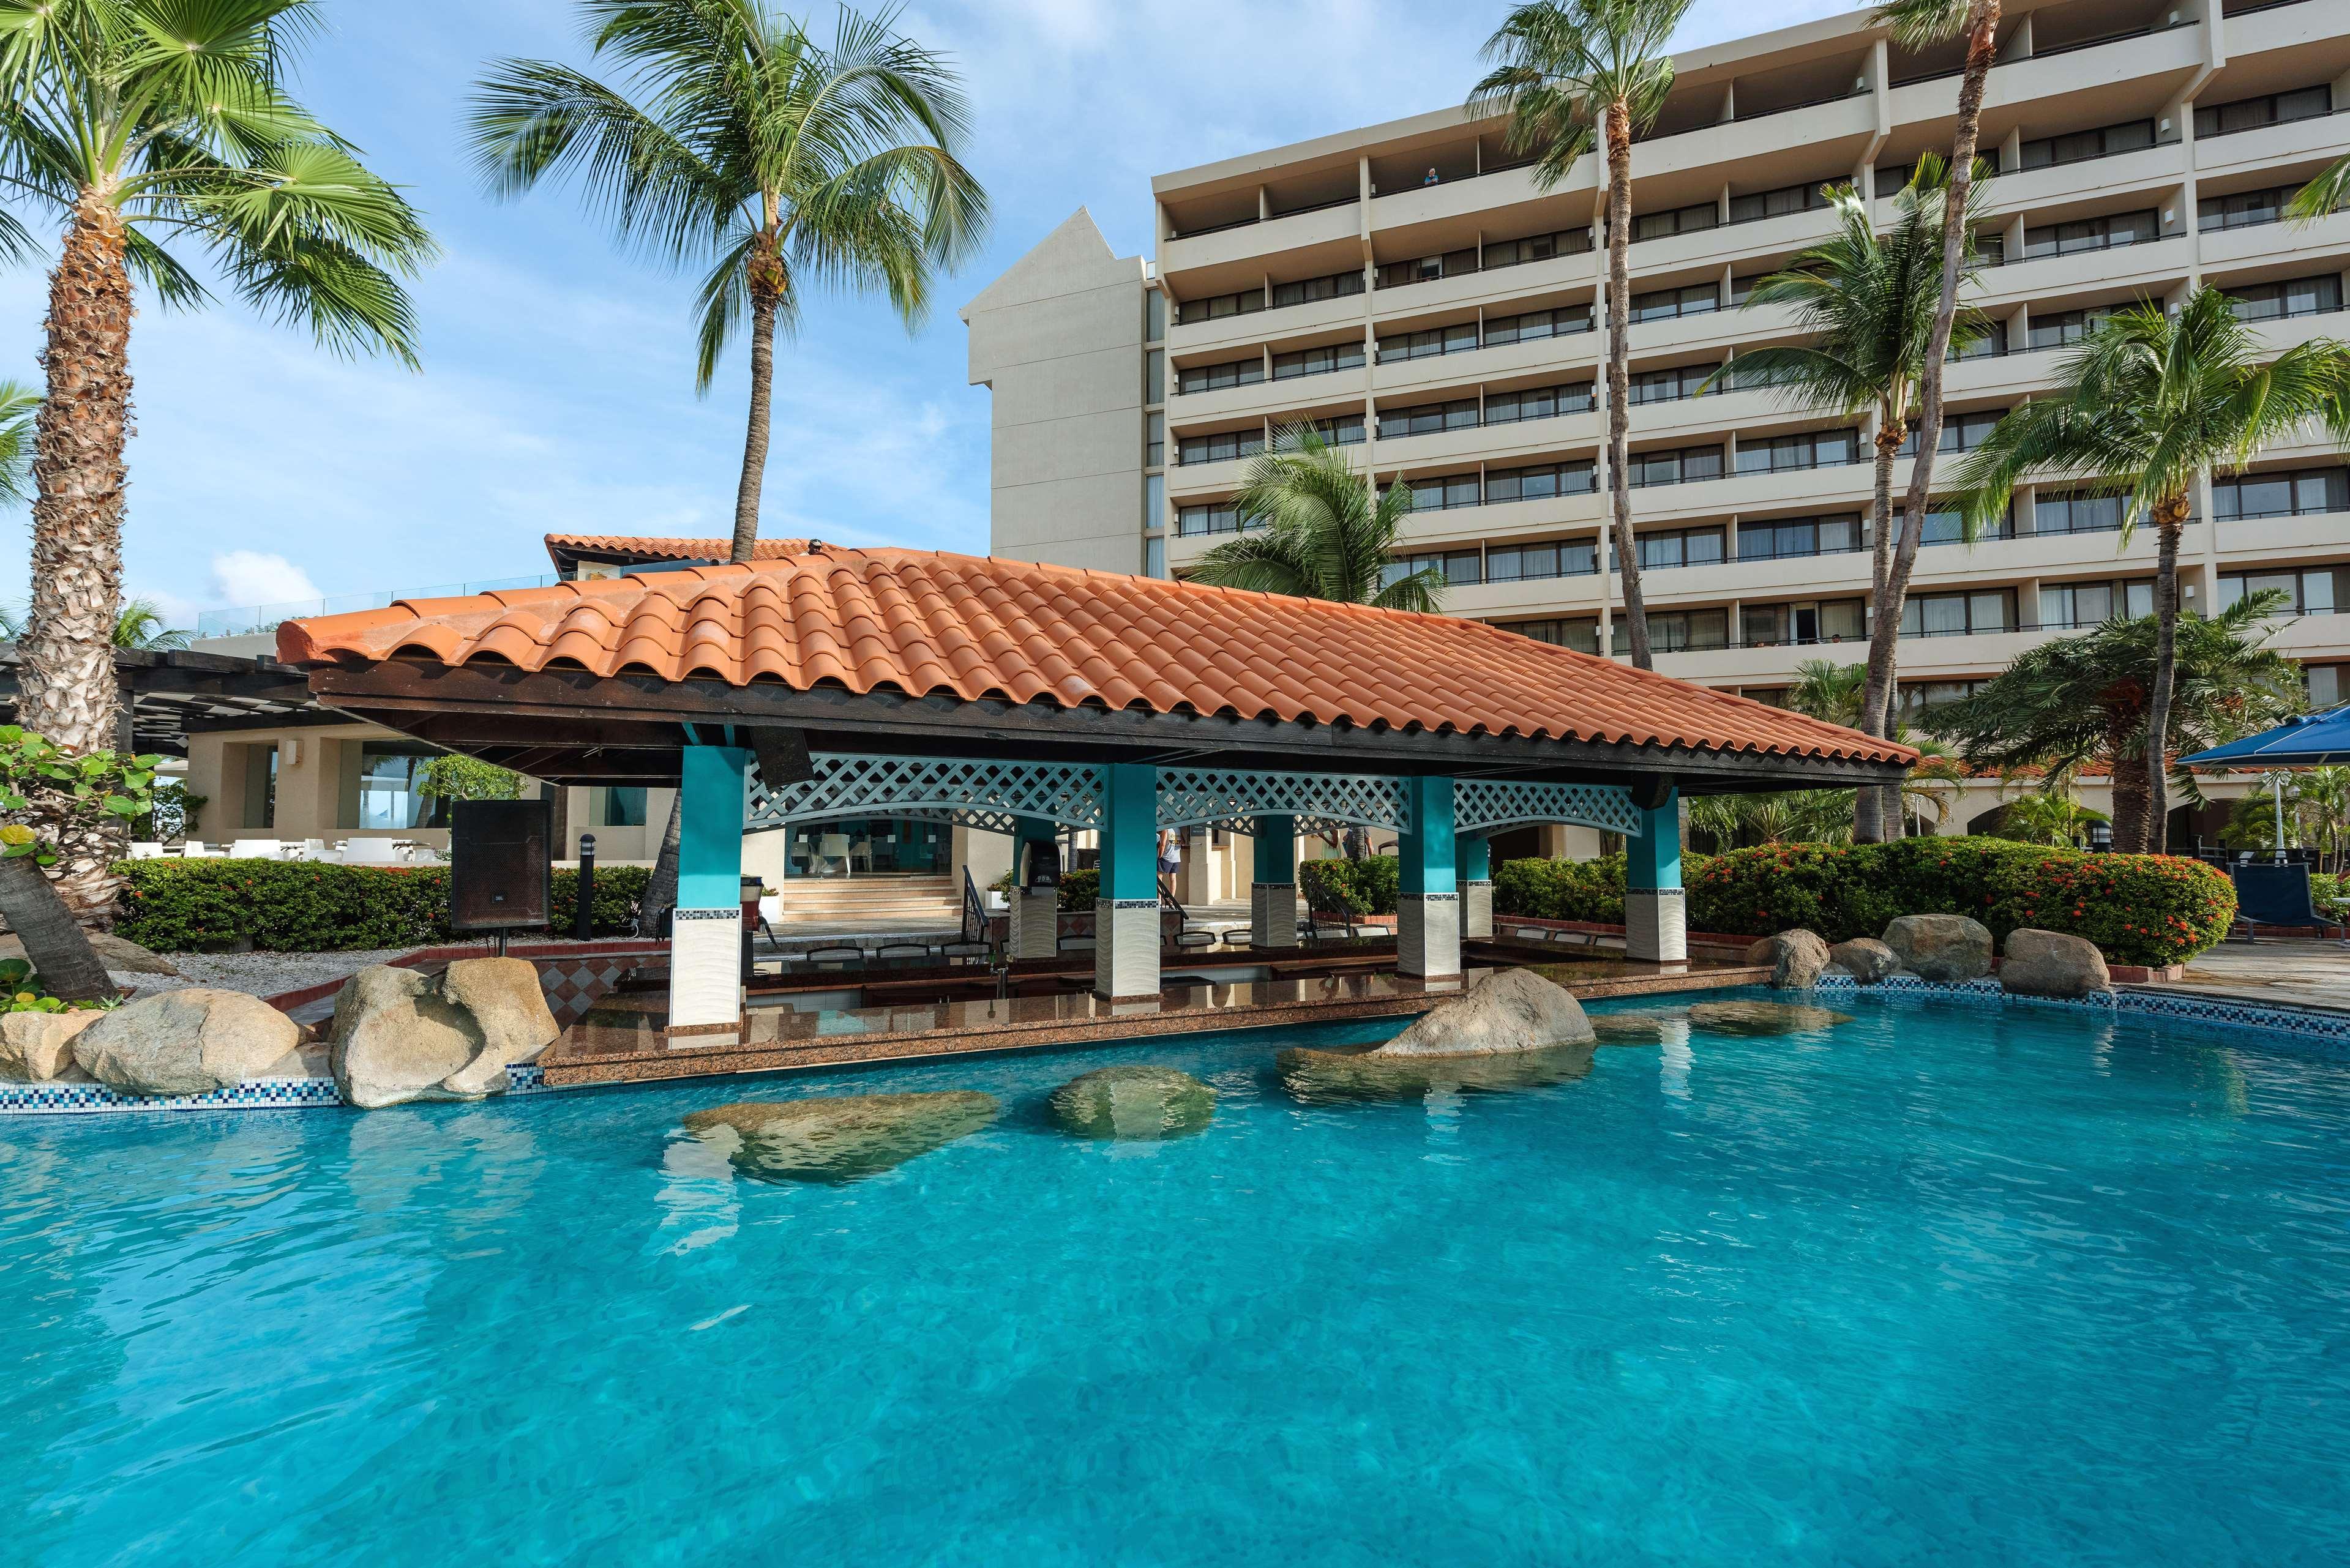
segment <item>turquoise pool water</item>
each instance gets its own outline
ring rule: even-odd
[[[993,1564],[2298,1564],[2350,1561],[2350,1064],[2189,1026],[1945,1004],[1856,1002],[1854,1023],[1783,1038],[1685,1037],[1601,1050],[1587,1077],[1546,1088],[1394,1104],[1299,1105],[1268,1071],[1279,1036],[1205,1036],[1143,1049],[398,1111],[0,1120],[1,1562],[45,1565],[585,1563]],[[682,1112],[753,1096],[977,1086],[1007,1101],[995,1127],[880,1177],[844,1187],[755,1184],[675,1129]],[[1051,1086],[1107,1061],[1171,1062],[1211,1080],[1222,1097],[1207,1134],[1158,1146],[1072,1142],[1035,1115]]]

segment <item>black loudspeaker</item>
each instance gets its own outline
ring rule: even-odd
[[[461,800],[452,804],[452,863],[449,885],[451,929],[458,933],[546,927],[550,922],[551,800]]]

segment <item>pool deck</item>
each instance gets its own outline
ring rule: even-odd
[[[607,996],[550,1047],[537,1063],[547,1086],[625,1083],[848,1066],[988,1053],[1055,1048],[1179,1033],[1289,1026],[1416,1014],[1500,968],[1523,963],[1555,979],[1582,999],[1717,989],[1766,982],[1768,970],[1717,960],[1663,965],[1604,955],[1562,960],[1554,954],[1479,943],[1459,979],[1427,982],[1394,973],[1391,954],[1272,962],[1260,954],[1253,967],[1271,975],[1228,981],[1186,976],[1154,999],[1112,1002],[1082,989],[1090,973],[1064,965],[1019,971],[1021,995],[921,999],[924,981],[846,973],[834,977],[840,991],[902,990],[903,1003],[836,1007],[793,1005],[789,993],[754,992],[738,1035],[671,1037],[663,1027],[664,993],[650,986]],[[951,983],[942,978],[927,987],[935,993]]]
[[[2350,947],[2339,941],[2302,940],[2222,943],[2189,962],[2179,981],[2147,989],[2173,994],[2189,993],[2263,1005],[2282,1004],[2350,1012]]]

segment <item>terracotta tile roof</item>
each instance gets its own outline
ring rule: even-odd
[[[450,665],[480,660],[744,684],[766,680],[803,690],[831,680],[858,693],[873,690],[1177,711],[1399,728],[1695,748],[1724,753],[1910,763],[1911,750],[1795,713],[1551,645],[1477,622],[1007,560],[914,551],[822,549],[768,565],[704,567],[447,599],[399,602],[390,608],[285,623],[278,632],[278,657],[296,665],[421,657]]]
[[[613,535],[577,535],[548,534],[543,540],[551,556],[559,551],[575,554],[616,555],[650,560],[724,560],[732,551],[731,538],[704,539],[665,536]],[[781,559],[807,553],[812,542],[805,538],[763,537],[754,541],[754,561]]]

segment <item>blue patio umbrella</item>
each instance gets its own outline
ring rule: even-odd
[[[2253,770],[2272,770],[2350,763],[2350,703],[2320,713],[2295,717],[2270,730],[2182,758],[2184,765]],[[2275,783],[2276,846],[2281,859],[2284,847],[2282,784],[2281,776]]]

